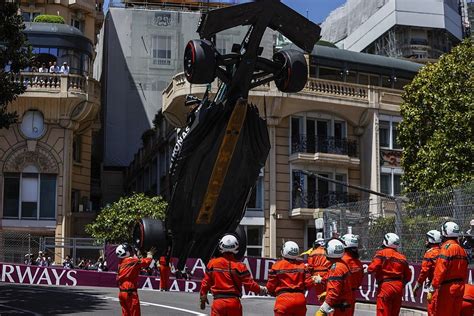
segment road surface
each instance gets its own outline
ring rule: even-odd
[[[108,288],[45,286],[37,286],[0,283],[0,316],[17,315],[21,316],[58,315],[120,315],[121,311],[117,296],[119,290]],[[185,316],[200,316],[209,315],[210,311],[208,306],[205,311],[201,311],[198,306],[198,293],[163,292],[140,290],[139,293],[142,315]],[[244,297],[242,301],[245,316],[273,315],[274,298],[269,298]],[[376,313],[367,311],[357,311],[356,316],[372,316]],[[314,315],[317,307],[309,305],[307,315]]]

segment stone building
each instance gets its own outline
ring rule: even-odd
[[[91,168],[92,134],[99,129],[100,91],[99,83],[91,77],[92,63],[94,56],[93,46],[100,18],[100,3],[93,0],[75,1],[61,1],[26,1],[21,3],[21,13],[25,19],[30,20],[36,15],[42,13],[59,14],[71,25],[27,22],[25,32],[35,55],[35,62],[40,66],[54,62],[61,66],[65,61],[69,66],[69,73],[32,72],[33,68],[28,69],[15,77],[16,81],[26,85],[26,92],[22,94],[12,103],[8,105],[8,110],[18,112],[18,123],[0,131],[0,231],[4,234],[10,232],[22,232],[34,235],[60,238],[85,237],[84,226],[95,218],[96,209],[91,203]],[[7,260],[16,260],[17,253],[5,254]],[[56,254],[61,257],[63,249],[57,249]]]

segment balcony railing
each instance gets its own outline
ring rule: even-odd
[[[315,191],[311,192],[303,191],[296,189],[294,189],[292,193],[292,209],[301,208],[326,208],[333,205],[344,203],[354,202],[358,200],[358,196],[354,194],[349,194],[346,192],[335,192],[337,191],[321,192]]]
[[[39,92],[43,91],[60,93],[61,92],[87,93],[91,96],[98,98],[100,97],[100,90],[97,82],[90,78],[84,76],[71,74],[67,75],[33,72],[21,72],[21,73],[13,75],[13,81],[23,84],[27,89],[27,92]]]
[[[351,157],[357,157],[358,153],[358,145],[356,140],[351,140],[344,138],[341,139],[333,137],[322,137],[305,135],[301,135],[298,137],[294,137],[292,140],[292,147],[291,145],[292,154],[297,153],[327,153],[332,154],[347,155]]]

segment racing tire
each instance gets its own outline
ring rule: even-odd
[[[239,225],[236,230],[234,234],[239,242],[239,250],[237,254],[235,256],[239,261],[243,259],[247,250],[247,236],[244,227],[241,225]]]
[[[133,242],[135,246],[139,249],[147,251],[153,247],[157,248],[156,249],[156,255],[159,256],[165,255],[168,248],[168,243],[166,231],[164,223],[162,220],[153,219],[149,218],[145,218],[138,221],[135,225],[133,231]]]
[[[189,83],[194,84],[207,84],[213,82],[216,76],[217,61],[216,56],[216,51],[211,42],[206,40],[190,40],[186,46],[184,56],[184,73]]]
[[[275,83],[277,87],[281,92],[290,93],[296,93],[302,90],[306,85],[308,74],[308,69],[306,59],[303,53],[296,50],[283,50],[276,53],[273,57],[274,62],[281,64],[282,68],[280,72],[275,79]]]

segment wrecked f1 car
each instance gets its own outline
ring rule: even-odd
[[[204,99],[188,98],[189,104],[196,105],[190,112],[187,125],[178,135],[170,167],[171,194],[165,222],[147,219],[142,220],[134,229],[134,239],[139,247],[156,246],[162,254],[179,258],[178,269],[183,269],[187,257],[201,258],[206,261],[213,255],[219,238],[225,233],[235,231],[240,240],[240,256],[245,253],[245,233],[241,230],[236,230],[243,216],[260,171],[264,166],[270,149],[270,145],[266,122],[260,115],[256,107],[247,103],[249,90],[260,85],[273,81],[281,92],[296,93],[303,89],[307,80],[308,70],[304,53],[294,50],[278,51],[271,60],[262,57],[261,39],[266,29],[270,28],[281,33],[306,52],[310,52],[319,38],[320,28],[277,0],[258,0],[253,2],[210,11],[202,16],[197,30],[201,39],[190,41],[186,46],[184,60],[184,70],[187,80],[193,84],[208,84],[218,78],[220,82],[219,90],[212,101],[206,92]],[[215,34],[237,26],[249,26],[248,31],[241,44],[234,44],[231,53],[222,55],[215,49]]]

